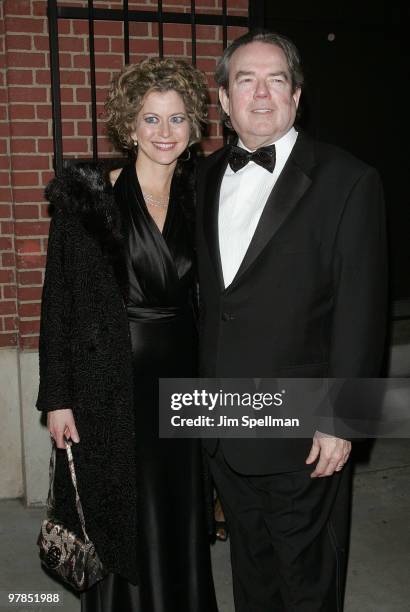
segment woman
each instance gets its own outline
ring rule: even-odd
[[[109,574],[105,579],[82,595],[82,612],[217,612],[211,571],[201,477],[201,455],[198,440],[158,439],[158,377],[188,377],[196,374],[196,334],[193,310],[195,280],[192,241],[192,179],[183,166],[189,155],[188,146],[200,138],[200,127],[206,116],[206,90],[203,74],[182,61],[153,58],[125,68],[113,83],[107,103],[109,132],[122,149],[133,153],[127,166],[110,173],[112,188],[99,169],[76,167],[51,183],[46,193],[56,210],[52,219],[43,299],[40,353],[40,389],[37,407],[48,412],[48,428],[59,449],[64,447],[63,435],[74,440],[73,452],[87,532]],[[56,513],[75,529],[79,529],[65,455],[60,451],[55,476]]]

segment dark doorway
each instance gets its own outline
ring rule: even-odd
[[[254,2],[253,25],[266,27],[289,36],[297,45],[301,53],[305,70],[306,80],[300,125],[316,138],[339,145],[378,169],[382,177],[386,196],[390,238],[392,299],[401,302],[401,312],[407,300],[410,305],[410,247],[409,144],[410,134],[407,109],[410,90],[409,69],[410,52],[404,33],[409,10],[393,0],[332,1],[320,0],[308,3],[302,0],[295,0],[286,4],[270,1]]]

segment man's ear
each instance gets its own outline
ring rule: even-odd
[[[293,98],[295,103],[296,109],[297,109],[299,104],[301,93],[301,89],[300,87],[296,89],[292,95]]]
[[[229,97],[227,92],[225,88],[224,87],[220,87],[218,92],[219,96],[219,100],[223,110],[229,117]]]

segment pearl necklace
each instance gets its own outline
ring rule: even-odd
[[[160,199],[154,198],[153,194],[143,192],[143,196],[147,204],[151,205],[155,207],[163,208],[167,208],[169,203],[169,196],[165,199]]]

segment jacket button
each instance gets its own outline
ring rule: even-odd
[[[235,319],[235,315],[232,313],[227,312],[223,312],[222,315],[222,320],[225,321],[230,321]]]

